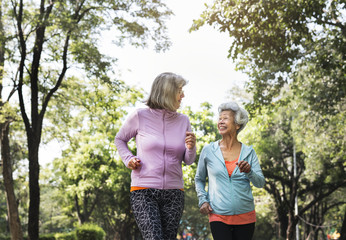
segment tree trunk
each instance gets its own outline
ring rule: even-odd
[[[341,233],[340,240],[346,240],[346,210],[345,212],[343,222],[340,233],[340,235]]]
[[[288,227],[288,220],[286,208],[282,205],[277,208],[278,219],[279,223],[279,236],[283,238],[287,237],[286,236],[286,232]]]
[[[1,156],[3,164],[2,168],[3,172],[3,178],[6,196],[8,215],[9,228],[11,235],[11,239],[18,240],[23,240],[23,234],[19,216],[18,208],[18,204],[15,196],[13,180],[13,176],[11,159],[10,152],[10,146],[9,135],[10,121],[6,120],[6,121],[0,124],[0,134]],[[1,35],[0,44],[0,103],[1,109],[4,104],[2,100],[3,80],[3,69],[5,65],[5,49],[6,41],[4,37],[5,35],[4,31],[2,18],[3,14],[2,9],[2,1],[0,0],[0,37]]]
[[[39,214],[40,198],[39,175],[40,168],[38,158],[39,143],[34,136],[28,136],[29,156],[29,182],[30,196],[29,213],[28,230],[29,240],[39,240]]]
[[[295,229],[297,222],[298,222],[296,217],[295,216],[293,211],[289,211],[288,223],[286,235],[286,240],[292,240],[296,239]]]
[[[11,239],[18,240],[23,240],[23,234],[21,225],[19,217],[17,200],[15,196],[13,180],[12,167],[10,155],[9,133],[9,129],[10,123],[6,122],[1,125],[1,155],[3,162],[3,175],[5,188],[7,205],[9,220],[10,231],[11,235]]]

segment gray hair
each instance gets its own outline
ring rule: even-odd
[[[224,111],[232,111],[234,114],[234,120],[235,124],[239,125],[241,127],[237,130],[237,134],[242,130],[244,129],[249,120],[247,111],[243,108],[239,106],[236,102],[225,102],[227,103],[222,103],[218,108],[218,110],[219,114]]]
[[[147,106],[154,109],[165,109],[173,111],[176,111],[175,104],[176,100],[176,96],[179,90],[179,88],[184,86],[189,82],[181,76],[170,72],[164,72],[157,76],[153,82],[150,94],[147,100],[145,101]]]

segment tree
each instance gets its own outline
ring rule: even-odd
[[[311,200],[299,212],[299,216],[311,209],[329,209],[329,205],[325,208],[321,207],[326,200],[328,194],[332,194],[345,185],[340,176],[344,171],[344,135],[343,126],[339,124],[345,115],[346,88],[345,61],[346,43],[346,22],[343,14],[345,9],[345,2],[341,0],[333,1],[293,1],[273,0],[256,2],[248,0],[244,1],[216,0],[203,12],[200,19],[194,21],[191,31],[196,30],[205,24],[213,25],[221,31],[228,32],[233,41],[229,51],[229,57],[235,61],[238,69],[244,71],[249,77],[248,89],[253,95],[252,102],[246,106],[252,115],[263,114],[268,118],[263,122],[258,122],[269,129],[261,129],[261,139],[266,137],[272,141],[263,141],[260,148],[264,159],[275,159],[275,164],[269,162],[264,165],[269,169],[281,170],[288,175],[280,176],[275,172],[270,171],[266,172],[273,181],[268,183],[270,187],[265,188],[272,194],[276,200],[278,215],[282,224],[281,234],[289,239],[293,238],[294,227],[298,220],[294,214],[293,197],[296,193],[305,200]],[[267,114],[271,111],[277,111],[282,107],[286,110],[281,113],[289,119],[294,115],[287,115],[290,111],[285,107],[290,106],[287,102],[294,102],[300,106],[294,110],[304,112],[293,122],[305,127],[291,127],[291,122],[275,114]],[[316,178],[306,180],[307,166],[306,161],[311,162],[310,156],[314,156],[314,166],[321,166],[327,169],[333,167],[337,170],[333,172],[326,170],[319,169],[319,174],[311,174]],[[297,152],[298,168],[298,175],[294,177],[292,166],[293,147],[297,139],[306,141]],[[281,195],[285,196],[288,190],[292,194],[281,200]],[[316,128],[322,134],[316,139]],[[307,184],[305,189],[297,189],[303,184]],[[320,154],[321,144],[326,153]],[[332,181],[327,177],[327,173],[334,177]],[[285,89],[289,89],[290,95],[285,95]],[[322,131],[325,127],[329,131]]]
[[[111,60],[106,58],[100,51],[97,42],[100,30],[113,28],[120,45],[127,39],[136,46],[145,46],[148,39],[156,41],[156,50],[168,48],[169,44],[165,36],[165,26],[162,24],[165,18],[171,14],[164,4],[155,0],[143,1],[98,1],[94,0],[86,1],[47,1],[25,2],[21,0],[12,0],[3,12],[12,18],[13,25],[8,25],[6,36],[16,36],[16,41],[11,42],[18,50],[10,54],[7,59],[13,68],[9,68],[14,73],[9,77],[14,80],[18,91],[18,97],[22,118],[26,129],[29,155],[29,175],[30,199],[28,233],[31,240],[38,239],[39,231],[39,210],[40,200],[39,173],[40,169],[38,155],[44,119],[48,105],[54,94],[58,91],[70,68],[77,66],[89,76],[94,76],[106,81],[110,81]],[[25,100],[28,92],[30,96],[30,101]]]
[[[10,141],[10,124],[17,119],[17,115],[10,105],[9,101],[15,92],[14,88],[10,91],[6,100],[4,100],[3,88],[4,73],[5,59],[6,45],[9,40],[5,35],[4,22],[7,23],[3,16],[3,1],[0,1],[0,112],[0,139],[2,167],[3,180],[5,189],[8,213],[9,222],[9,226],[12,239],[16,239],[20,240],[23,239],[23,235],[18,209],[18,202],[15,195],[14,186],[12,162],[11,156]]]
[[[57,178],[57,185],[67,196],[67,202],[63,206],[67,209],[66,213],[77,217],[80,224],[88,222],[98,223],[107,233],[107,239],[111,239],[111,236],[117,236],[121,239],[126,239],[130,234],[135,235],[136,224],[132,215],[129,202],[130,172],[123,164],[117,155],[113,142],[122,120],[126,113],[125,108],[133,104],[143,95],[139,91],[124,85],[107,83],[94,79],[84,81],[80,79],[70,78],[63,84],[61,91],[53,101],[53,109],[47,115],[50,127],[46,128],[49,138],[56,138],[63,146],[62,157],[54,160],[54,167]]]
[[[214,117],[214,113],[211,111],[212,105],[206,102],[200,104],[200,110],[194,112],[189,106],[181,111],[189,117],[191,123],[192,129],[196,136],[197,152],[195,163],[189,166],[183,165],[184,179],[185,202],[184,211],[179,229],[181,235],[184,230],[188,229],[193,236],[199,239],[208,239],[210,236],[210,231],[207,217],[199,213],[197,194],[195,190],[195,183],[194,179],[200,153],[205,145],[220,138]]]
[[[275,201],[275,205],[280,226],[280,235],[288,239],[294,239],[294,230],[297,222],[305,218],[315,226],[321,226],[328,221],[322,217],[332,210],[344,204],[343,199],[331,197],[346,188],[346,183],[344,178],[345,170],[343,165],[345,158],[341,150],[344,143],[337,138],[335,145],[331,145],[327,136],[333,138],[343,136],[345,130],[341,130],[340,125],[343,125],[345,120],[341,120],[345,115],[341,113],[330,118],[331,124],[322,129],[319,125],[319,119],[311,118],[311,112],[304,110],[304,104],[296,104],[291,97],[286,106],[279,105],[270,110],[262,109],[262,115],[258,115],[250,124],[245,131],[247,135],[245,139],[252,142],[260,159],[263,172],[267,180],[265,188]],[[298,198],[298,214],[294,214],[296,194]],[[296,160],[297,172],[294,174],[294,149],[296,149]],[[325,133],[336,131],[344,132],[339,135],[328,135]],[[307,234],[321,229],[313,227]],[[318,210],[321,209],[321,217],[319,218]]]
[[[335,102],[345,102],[346,84],[344,67],[346,47],[345,41],[346,37],[346,21],[344,16],[345,2],[341,0],[333,1],[324,0],[320,1],[303,1],[295,0],[291,1],[277,0],[261,1],[257,2],[251,1],[215,0],[201,15],[201,19],[195,20],[191,30],[197,30],[206,23],[214,26],[223,32],[228,32],[233,41],[228,54],[237,64],[238,69],[246,72],[249,77],[248,89],[254,94],[252,109],[268,104],[279,95],[283,86],[288,83],[299,83],[299,88],[305,92],[296,91],[317,110],[331,113],[335,112],[334,106]],[[308,70],[310,78],[307,82],[306,78],[296,79],[302,69]]]

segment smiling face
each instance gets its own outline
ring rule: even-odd
[[[176,94],[176,110],[180,107],[182,99],[183,99],[185,95],[184,94],[184,90],[183,92],[182,87],[179,87],[178,92]]]
[[[221,136],[228,136],[226,135],[236,136],[237,134],[237,130],[241,127],[237,124],[235,124],[234,117],[234,113],[233,111],[225,110],[220,113],[218,123],[218,129]]]

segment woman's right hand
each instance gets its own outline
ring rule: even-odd
[[[132,169],[130,170],[135,170],[139,168],[141,164],[140,162],[142,161],[135,157],[131,159],[130,160],[128,164],[128,168]]]
[[[207,202],[205,202],[205,204],[204,202],[200,208],[200,212],[203,214],[208,214],[212,212],[212,209],[209,203]]]

